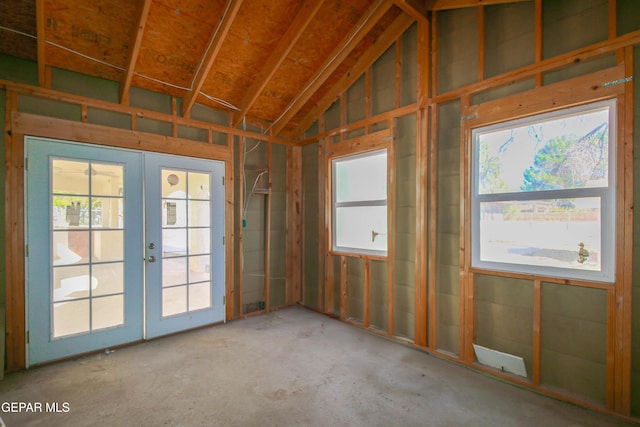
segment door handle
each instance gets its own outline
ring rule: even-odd
[[[153,256],[150,256],[147,258],[148,262],[153,263],[157,260],[156,259],[155,256],[151,255]]]

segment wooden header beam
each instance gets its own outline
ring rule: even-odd
[[[229,1],[220,22],[212,36],[207,49],[200,63],[200,65],[193,80],[191,90],[185,97],[181,109],[182,116],[187,117],[196,100],[203,85],[216,58],[242,4],[244,0],[229,0]]]
[[[338,47],[329,57],[330,59],[320,67],[320,72],[312,77],[299,96],[292,101],[284,110],[283,114],[277,119],[274,122],[271,129],[273,135],[278,135],[288,123],[337,68],[357,45],[393,5],[392,0],[380,0],[376,4],[372,5],[358,22],[354,31],[349,33],[338,45]]]
[[[149,13],[151,2],[151,0],[144,0],[139,6],[137,21],[137,27],[134,32],[128,56],[126,71],[121,82],[119,95],[120,103],[125,105],[129,103],[129,92],[142,41],[144,30]]]

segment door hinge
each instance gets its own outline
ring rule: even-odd
[[[223,175],[222,180],[222,184],[224,187],[225,183],[225,178]]]
[[[27,344],[30,344],[30,331],[27,331],[26,334],[26,340]]]
[[[225,245],[226,243],[226,236],[223,236],[222,239],[222,245]]]
[[[226,296],[223,296],[223,305],[226,305]]]
[[[29,257],[29,245],[28,244],[26,245],[25,246],[26,257]]]
[[[25,158],[25,162],[24,164],[25,170],[28,170],[28,158],[29,157]]]

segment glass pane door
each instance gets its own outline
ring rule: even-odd
[[[224,164],[220,162],[148,154],[145,159],[146,164],[147,248],[147,332],[150,337],[174,332],[224,320],[223,296],[224,292],[224,187],[223,182]]]
[[[27,259],[29,331],[29,363],[33,364],[133,341],[142,338],[142,263],[141,259],[142,225],[142,202],[138,195],[142,186],[141,157],[139,153],[33,138],[26,140],[29,165],[27,172],[27,237],[29,252]]]

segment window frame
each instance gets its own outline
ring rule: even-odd
[[[370,148],[357,151],[338,151],[327,157],[328,176],[330,180],[328,187],[330,193],[328,198],[330,205],[329,232],[328,231],[329,242],[328,247],[331,254],[339,255],[372,258],[386,260],[389,254],[390,221],[389,208],[389,200],[390,190],[389,186],[390,170],[390,161],[392,158],[391,148],[386,144],[381,144]],[[387,185],[386,190],[386,200],[366,200],[354,202],[336,202],[336,197],[337,193],[336,188],[337,183],[335,163],[337,162],[362,158],[376,155],[384,151],[386,158],[386,168],[385,172]],[[370,207],[373,206],[386,206],[387,240],[386,250],[381,250],[367,249],[337,245],[337,213],[336,211],[338,207]]]
[[[497,122],[488,124],[479,124],[470,129],[470,197],[471,207],[470,211],[471,269],[490,270],[511,273],[566,279],[572,279],[613,284],[616,280],[616,256],[617,178],[617,168],[618,122],[619,105],[617,97],[606,99],[592,100],[575,105],[564,106],[556,110],[537,112],[527,116],[513,119],[505,118]],[[590,187],[580,188],[479,194],[479,161],[478,136],[483,134],[586,113],[603,108],[609,108],[608,135],[608,185],[604,187]],[[584,199],[589,197],[600,198],[600,233],[601,245],[600,252],[602,256],[600,270],[584,270],[544,265],[526,264],[481,260],[480,205],[484,202],[540,201],[544,200],[574,198]]]

